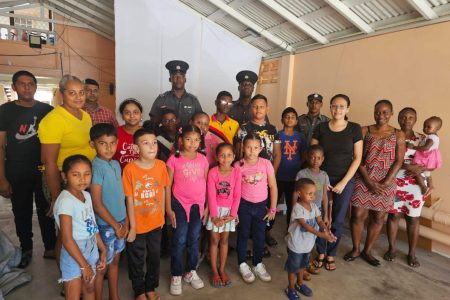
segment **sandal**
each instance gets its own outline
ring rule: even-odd
[[[316,275],[320,274],[320,269],[315,267],[314,264],[310,264],[308,268],[307,267],[307,271],[309,274]]]
[[[379,260],[375,258],[371,258],[364,252],[363,251],[360,255],[362,259],[366,261],[369,264],[374,267],[379,267],[381,265]]]
[[[325,262],[325,269],[328,271],[334,271],[336,270],[336,266],[335,261],[334,259],[328,260],[328,258]]]
[[[222,282],[222,285],[228,287],[226,286],[230,286],[232,282],[231,281],[228,275],[224,273],[224,275],[223,273],[220,277]]]
[[[313,261],[312,263],[315,268],[319,269],[323,267],[325,257],[321,258],[318,255]]]
[[[411,268],[415,268],[420,267],[420,264],[416,256],[412,256],[408,255],[407,258],[408,266],[413,267]]]
[[[383,259],[390,262],[394,262],[396,258],[396,254],[397,253],[388,251],[384,254]]]
[[[220,276],[218,275],[213,275],[211,278],[211,283],[212,287],[216,288],[220,288],[222,284],[222,280]]]
[[[355,255],[354,257],[352,251],[351,251],[349,252],[348,253],[344,255],[343,259],[348,262],[354,261],[356,259],[361,255]]]

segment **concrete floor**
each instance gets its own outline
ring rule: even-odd
[[[450,299],[450,259],[437,254],[424,251],[419,249],[417,255],[421,263],[421,268],[413,269],[407,266],[405,253],[407,246],[404,242],[399,242],[399,251],[396,262],[388,263],[380,258],[387,248],[386,236],[382,235],[375,250],[375,255],[382,260],[382,265],[378,268],[373,268],[360,259],[350,263],[343,261],[342,256],[351,248],[350,231],[346,230],[337,259],[337,271],[329,272],[324,269],[307,284],[314,290],[314,299],[366,299]],[[272,283],[264,283],[258,280],[254,283],[249,285],[243,282],[239,275],[236,263],[236,252],[230,255],[227,271],[233,281],[232,286],[216,289],[211,287],[208,280],[209,266],[204,262],[199,269],[199,275],[205,282],[205,287],[197,292],[187,285],[183,285],[183,295],[179,297],[171,296],[168,292],[170,259],[163,259],[161,266],[160,286],[157,291],[163,299],[212,299],[216,300],[225,299],[253,299],[264,300],[287,299],[283,292],[287,284],[287,276],[283,269],[286,256],[285,245],[283,241],[284,217],[280,216],[276,225],[274,235],[280,244],[276,248],[271,248],[272,256],[264,261],[272,277]],[[55,262],[42,259],[43,248],[36,215],[33,222],[35,247],[33,261],[26,269],[33,277],[32,282],[18,288],[5,297],[6,300],[31,299],[62,299],[59,295],[60,287],[57,283],[58,274]],[[0,228],[8,234],[14,243],[18,244],[9,200],[0,197]],[[121,260],[120,291],[121,299],[132,299],[133,295],[130,282],[127,275],[126,260]],[[106,290],[104,299],[108,299]]]

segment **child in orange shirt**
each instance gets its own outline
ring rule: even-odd
[[[166,197],[170,197],[170,189],[168,173],[164,162],[155,158],[157,154],[157,137],[153,131],[142,127],[136,131],[133,137],[139,151],[139,158],[125,166],[123,173],[123,182],[127,205],[128,218],[130,223],[127,241],[127,249],[129,276],[132,282],[132,286],[137,300],[144,300],[148,299],[157,300],[161,298],[154,292],[159,284],[160,256],[161,227],[164,223],[164,202]],[[146,261],[146,274],[144,274],[144,265]]]

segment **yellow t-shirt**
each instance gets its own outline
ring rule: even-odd
[[[82,120],[78,119],[61,106],[58,106],[54,109],[43,118],[39,125],[38,136],[42,144],[60,144],[60,148],[57,160],[58,169],[62,171],[62,167],[64,159],[72,155],[79,154],[84,155],[91,160],[94,158],[96,153],[94,149],[90,147],[89,142],[90,138],[89,133],[92,123],[90,116],[86,112],[82,111]]]

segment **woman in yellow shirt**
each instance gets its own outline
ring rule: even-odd
[[[45,174],[48,186],[51,196],[51,207],[48,213],[50,217],[53,213],[53,205],[61,190],[61,179],[60,174],[64,159],[75,154],[82,154],[92,160],[95,155],[95,151],[89,146],[89,131],[92,126],[92,122],[90,116],[82,110],[85,100],[85,96],[84,85],[80,79],[74,76],[68,75],[64,75],[59,83],[59,90],[62,96],[62,104],[58,106],[43,118],[38,129],[38,135],[41,142],[41,156],[45,169]]]

